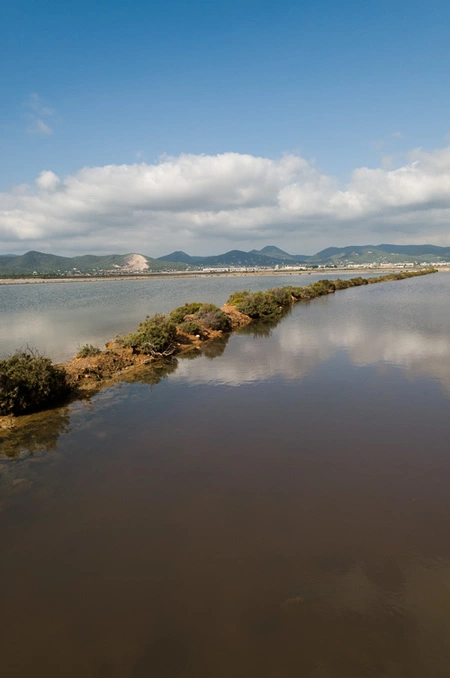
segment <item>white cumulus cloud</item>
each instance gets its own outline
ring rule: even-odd
[[[155,164],[112,165],[87,168],[61,179],[49,169],[42,171],[31,186],[22,186],[0,195],[0,236],[6,250],[44,249],[61,252],[139,251],[156,256],[174,249],[186,249],[193,253],[213,253],[226,246],[256,246],[270,241],[297,253],[312,252],[329,245],[362,244],[388,242],[450,244],[449,224],[450,210],[450,147],[428,152],[420,149],[412,152],[402,166],[389,170],[381,168],[356,168],[347,186],[342,186],[332,177],[322,173],[298,155],[286,155],[276,159],[233,153],[163,157]]]
[[[56,174],[51,171],[42,171],[36,179],[36,184],[41,190],[46,191],[50,191],[55,189],[60,183],[60,179]]]

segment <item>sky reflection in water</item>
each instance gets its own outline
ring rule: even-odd
[[[47,452],[0,464],[2,493],[0,578],[8,583],[1,600],[2,665],[7,675],[144,677],[150,675],[190,678],[242,676],[328,678],[386,677],[391,678],[446,678],[450,673],[448,622],[450,618],[450,520],[448,434],[448,370],[450,321],[445,301],[449,277],[439,276],[351,290],[296,307],[268,336],[232,335],[218,359],[179,360],[179,368],[157,383],[151,378],[105,390],[89,402],[72,404],[54,423],[61,434]]]

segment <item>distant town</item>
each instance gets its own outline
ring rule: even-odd
[[[33,251],[20,255],[5,254],[0,256],[0,279],[44,277],[54,278],[143,276],[167,274],[235,274],[277,272],[287,273],[320,270],[410,269],[418,267],[450,268],[450,248],[431,245],[369,245],[326,249],[313,255],[292,255],[274,246],[267,246],[260,250],[232,250],[223,254],[210,256],[193,256],[180,251],[156,258],[136,253],[104,255],[86,255],[67,257]]]

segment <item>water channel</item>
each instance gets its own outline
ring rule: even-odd
[[[450,673],[448,626],[450,615],[450,452],[448,442],[448,415],[450,399],[450,273],[351,289],[296,306],[276,327],[236,333],[195,359],[180,359],[157,377],[144,374],[67,407],[32,417],[15,442],[5,443],[0,461],[0,497],[1,665],[3,676],[27,677],[190,678],[362,678],[447,678]],[[169,308],[198,297],[198,292],[171,303]],[[83,325],[92,338],[93,318]],[[98,338],[110,331],[102,320]],[[274,282],[257,279],[263,290]],[[134,314],[141,301],[126,305]],[[63,351],[49,337],[47,346]]]

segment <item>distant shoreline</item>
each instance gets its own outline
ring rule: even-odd
[[[221,308],[209,304],[187,303],[173,310],[168,316],[159,314],[146,318],[135,331],[105,344],[105,351],[86,343],[72,360],[56,365],[32,351],[20,351],[1,362],[4,385],[0,400],[0,430],[12,433],[16,428],[16,418],[26,415],[31,408],[38,412],[90,395],[128,376],[132,370],[156,368],[153,376],[157,384],[160,378],[162,366],[177,367],[172,361],[179,355],[198,350],[252,322],[279,322],[286,310],[295,304],[349,288],[378,283],[390,282],[435,273],[437,269],[420,269],[416,271],[398,271],[378,277],[353,277],[347,280],[337,279],[333,281],[325,278],[311,283],[305,287],[286,286],[253,293],[244,290],[233,293]],[[36,393],[42,394],[36,406]]]
[[[55,283],[93,283],[109,281],[122,281],[145,280],[159,278],[199,278],[224,277],[245,277],[281,275],[286,276],[340,274],[357,275],[384,272],[384,273],[414,271],[421,270],[422,266],[403,268],[393,267],[355,268],[349,269],[345,268],[298,270],[271,270],[255,271],[203,272],[197,271],[165,273],[152,273],[139,275],[101,276],[88,276],[52,278],[42,278],[38,277],[28,278],[8,278],[0,279],[0,285],[42,284]],[[438,271],[450,271],[450,267],[440,267]]]

